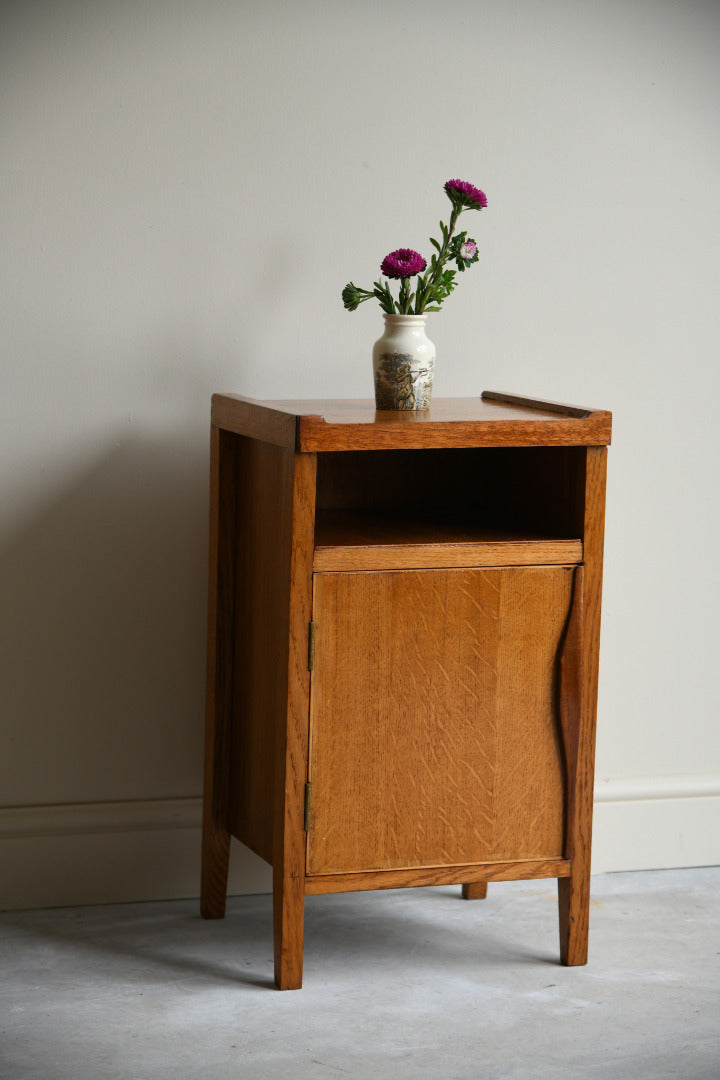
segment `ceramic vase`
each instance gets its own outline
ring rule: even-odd
[[[385,328],[382,336],[373,346],[373,362],[376,408],[380,410],[424,410],[430,407],[436,353],[434,343],[426,336],[425,329],[426,314],[416,315],[384,314]]]

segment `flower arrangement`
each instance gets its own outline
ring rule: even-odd
[[[469,266],[478,261],[477,243],[464,232],[454,233],[460,214],[466,210],[481,210],[487,206],[486,194],[466,181],[452,179],[445,182],[444,189],[452,205],[448,226],[440,220],[441,242],[431,237],[429,242],[435,249],[429,267],[426,260],[419,252],[406,248],[400,248],[388,254],[381,263],[381,272],[386,278],[400,281],[398,299],[393,298],[388,281],[374,281],[372,291],[359,288],[350,281],[341,292],[346,310],[353,311],[362,303],[375,297],[386,314],[418,314],[440,310],[441,305],[456,286],[456,271],[464,272]],[[412,277],[417,277],[414,289],[410,289]],[[447,263],[454,263],[455,268],[448,267]]]

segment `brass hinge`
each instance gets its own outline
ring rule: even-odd
[[[308,651],[308,670],[312,671],[314,666],[315,651],[316,624],[312,620],[309,624]]]
[[[310,832],[311,801],[311,796],[312,786],[310,782],[305,783],[304,800],[304,828],[305,832]]]

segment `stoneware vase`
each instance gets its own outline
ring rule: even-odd
[[[376,406],[377,410],[424,410],[430,407],[436,353],[434,344],[425,335],[426,315],[414,315],[384,314],[385,328],[382,336],[373,346],[373,363]]]

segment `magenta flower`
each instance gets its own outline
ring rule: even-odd
[[[484,192],[468,182],[457,179],[451,179],[445,183],[444,189],[455,206],[464,208],[481,209],[487,207],[487,198]]]
[[[381,272],[389,278],[400,279],[408,278],[422,272],[426,267],[426,260],[417,252],[411,249],[397,249],[386,256],[381,265]]]
[[[481,210],[487,206],[487,198],[483,192],[468,182],[452,178],[443,184],[452,206],[448,225],[440,221],[441,240],[431,237],[429,242],[435,250],[429,265],[421,254],[413,249],[401,248],[386,255],[381,264],[381,275],[400,282],[396,299],[391,290],[391,283],[380,276],[374,281],[372,290],[360,288],[350,281],[342,291],[342,300],[346,310],[353,311],[362,303],[373,298],[377,299],[385,315],[421,315],[428,312],[441,310],[441,306],[456,286],[456,273],[465,271],[479,260],[477,243],[464,231],[456,232],[456,225],[461,214],[467,209]]]

